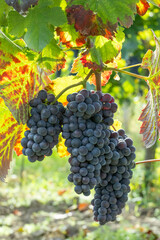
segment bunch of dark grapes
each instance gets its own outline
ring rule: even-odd
[[[118,109],[118,105],[113,101],[115,101],[113,96],[112,96],[108,93],[103,94],[103,93],[99,91],[100,92],[96,92],[99,94],[100,101],[102,102],[102,114],[103,122],[108,126],[109,126],[113,125],[114,121],[113,119],[114,115],[114,114],[117,110]]]
[[[112,154],[106,157],[106,163],[101,169],[101,181],[95,188],[95,193],[94,198],[91,203],[95,207],[93,208],[94,214],[94,219],[102,225],[110,221],[115,221],[117,215],[121,213],[123,208],[124,208],[125,204],[128,199],[128,194],[130,191],[130,180],[132,177],[132,170],[135,166],[134,158],[136,157],[135,152],[135,147],[133,146],[133,142],[130,138],[129,139],[122,128],[117,132],[111,131],[110,140],[110,145],[112,142]]]
[[[46,90],[41,90],[38,94],[37,98],[32,99],[29,104],[32,107],[31,112],[31,116],[28,121],[27,125],[30,129],[25,132],[25,136],[21,141],[21,145],[23,146],[23,150],[22,151],[25,156],[28,156],[29,161],[31,162],[35,162],[36,160],[41,161],[44,159],[44,156],[48,156],[52,155],[52,148],[56,145],[58,144],[58,138],[61,131],[61,126],[63,117],[64,109],[63,105],[61,103],[57,102],[53,104],[55,97],[53,94],[47,94]]]
[[[100,172],[101,168],[105,163],[105,159],[104,155],[110,150],[108,148],[110,132],[107,128],[106,124],[102,123],[102,104],[97,93],[91,92],[84,89],[77,93],[70,94],[67,99],[69,103],[68,103],[63,122],[63,131],[62,136],[66,139],[65,144],[69,153],[71,153],[71,156],[69,160],[71,173],[68,177],[68,181],[75,183],[75,192],[79,194],[83,193],[86,197],[90,194],[90,189],[100,182]]]
[[[38,0],[5,0],[5,1],[8,5],[13,7],[16,11],[21,12],[25,12],[32,6],[36,5],[38,2]]]

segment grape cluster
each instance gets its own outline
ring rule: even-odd
[[[44,158],[44,156],[48,156],[52,155],[52,148],[56,145],[58,144],[58,138],[61,131],[61,127],[64,110],[64,108],[62,104],[58,102],[57,102],[53,104],[55,97],[53,94],[47,94],[46,90],[41,90],[38,94],[37,98],[32,99],[29,104],[32,107],[31,112],[31,116],[28,121],[27,125],[30,130],[25,131],[25,136],[21,141],[21,145],[23,146],[23,150],[22,151],[25,156],[28,156],[29,161],[33,162],[37,161],[35,160],[42,161]]]
[[[99,91],[98,94],[99,94],[100,100],[102,103],[102,113],[101,111],[103,121],[108,127],[112,125],[114,123],[113,116],[114,118],[114,113],[117,111],[118,107],[118,105],[113,101],[115,101],[113,96],[112,96],[108,93],[106,93],[104,94]]]
[[[129,139],[122,128],[117,132],[111,131],[110,140],[110,145],[112,142],[112,154],[106,158],[106,163],[101,169],[101,181],[95,188],[95,193],[94,198],[91,203],[95,207],[93,208],[94,214],[94,219],[102,225],[110,221],[115,221],[117,215],[121,213],[125,205],[125,203],[128,199],[128,194],[130,190],[129,184],[132,177],[132,170],[135,166],[134,160],[136,156],[135,155],[135,147],[133,146],[133,142],[130,138]]]
[[[68,177],[68,181],[75,183],[75,192],[79,194],[83,193],[86,197],[90,194],[90,189],[100,182],[100,172],[101,168],[105,163],[105,159],[104,155],[108,152],[109,137],[110,133],[108,129],[106,124],[102,123],[102,104],[97,93],[91,92],[86,90],[82,90],[78,93],[74,93],[67,96],[68,103],[67,107],[63,121],[63,131],[62,136],[66,139],[65,144],[69,153],[71,153],[71,156],[69,160],[71,173]]]
[[[24,12],[28,10],[31,6],[36,5],[38,2],[38,0],[5,0],[5,1],[8,5],[13,7],[16,11],[20,12]]]
[[[29,161],[33,162],[37,160],[40,161],[44,159],[44,156],[50,156],[52,153],[52,148],[58,144],[58,137],[61,131],[68,151],[71,155],[69,159],[70,169],[71,172],[68,177],[69,181],[74,183],[74,189],[77,194],[83,193],[86,196],[90,195],[90,190],[95,188],[95,194],[92,202],[94,215],[94,219],[102,225],[107,222],[116,220],[116,216],[121,213],[128,198],[128,194],[130,191],[130,180],[132,177],[132,170],[135,166],[134,160],[135,158],[135,148],[132,141],[125,133],[123,129],[116,131],[111,130],[110,127],[114,122],[113,116],[118,107],[113,98],[108,92],[104,94],[99,91],[95,92],[84,89],[77,93],[67,95],[68,104],[66,110],[60,102],[55,102],[55,98],[53,94],[47,94],[46,90],[41,90],[36,98],[30,101],[31,111],[31,116],[26,125],[31,129],[25,132],[25,137],[21,141],[23,148],[23,154],[28,156]]]

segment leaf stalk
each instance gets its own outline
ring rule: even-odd
[[[142,63],[137,63],[139,64],[129,65],[131,66],[126,66],[122,68],[119,69],[121,70],[125,70],[125,69],[137,67],[142,65]]]
[[[0,34],[8,41],[17,48],[21,51],[23,51],[23,48],[19,46],[15,43],[9,38],[4,34],[6,33],[3,33],[0,29]]]
[[[109,67],[110,68],[107,67],[103,68],[107,71],[113,71],[122,73],[136,78],[145,80],[145,81],[149,79],[149,77],[144,76],[140,75],[125,71],[121,69]]]

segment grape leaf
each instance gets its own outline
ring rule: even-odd
[[[134,17],[134,15],[136,12],[136,2],[137,4],[138,0],[122,0],[124,1],[115,0],[109,1],[111,0],[101,0],[97,1],[93,0],[73,0],[72,3],[72,5],[82,5],[87,9],[89,9],[98,14],[99,18],[100,16],[105,25],[106,21],[112,22],[110,23],[114,24],[120,22],[123,26],[128,27],[129,27],[132,25]]]
[[[160,0],[148,0],[148,2],[149,2],[159,7],[160,7]]]
[[[23,34],[25,29],[25,18],[17,12],[15,11],[10,11],[8,17],[8,23],[9,33],[10,33],[18,37],[22,37]],[[21,24],[16,24],[19,23]]]
[[[114,38],[112,39],[114,40],[109,40],[102,36],[93,37],[92,36],[91,41],[94,47],[90,49],[91,61],[97,63],[95,64],[101,65],[102,62],[106,63],[113,61],[113,60],[119,53],[122,47],[122,44],[124,40],[125,36],[122,28],[119,28],[118,32],[116,33]]]
[[[49,28],[49,24],[53,24],[55,26],[59,26],[63,24],[67,21],[66,17],[64,13],[60,7],[55,7],[51,8],[46,6],[47,7],[40,7],[38,4],[34,9],[30,9],[28,14],[26,18],[27,33],[25,35],[24,39],[29,47],[35,50],[40,51],[50,42],[53,36],[53,34],[50,30]]]
[[[66,76],[68,77],[57,78],[54,80],[45,88],[47,91],[48,92],[54,93],[56,96],[65,88],[72,85],[77,83],[83,80],[84,79],[78,78],[77,78],[74,76]],[[84,86],[81,85],[74,87],[66,91],[58,100],[59,101],[63,103],[63,105],[66,105],[67,103],[67,95],[74,92],[80,91],[83,87]]]
[[[22,136],[23,135],[25,130],[26,130],[26,126],[21,124],[19,125],[17,121],[14,118],[11,113],[6,106],[2,98],[0,98],[0,115],[1,119],[0,124],[0,180],[4,181],[5,178],[8,172],[9,167],[12,160],[12,154],[14,146],[19,140],[21,135]],[[19,156],[20,153],[21,154],[20,144],[15,146],[16,147],[15,149]]]
[[[60,49],[56,40],[54,39],[52,39],[50,43],[44,48],[41,55],[41,59],[39,60],[43,60],[42,63],[40,61],[40,66],[44,67],[54,72],[57,70],[59,70],[65,67],[65,61],[66,63],[65,57],[65,53]]]
[[[56,144],[57,150],[58,155],[62,158],[70,155],[71,154],[67,151],[67,147],[65,145],[65,140],[66,139],[62,138],[61,134],[59,137],[59,141],[57,145]]]
[[[146,147],[147,148],[151,147],[156,142],[158,134],[158,131],[160,136],[160,83],[160,43],[154,33],[154,36],[156,44],[156,50],[153,52],[152,50],[148,50],[148,51],[145,55],[142,62],[142,67],[148,69],[150,73],[149,77],[147,82],[150,88],[146,98],[147,100],[147,104],[145,108],[143,109],[141,114],[139,118],[139,120],[143,122],[141,126],[140,133],[143,134],[143,140]]]
[[[76,74],[77,77],[80,77],[85,78],[85,77],[89,72],[90,71],[86,66],[86,69],[82,63],[81,58],[82,58],[81,53],[74,61],[72,66],[71,73]]]
[[[138,4],[137,2],[137,13],[141,16],[145,15],[145,14],[150,6],[146,0],[140,0]]]
[[[5,2],[5,0],[1,0],[0,7],[0,26],[3,27],[1,26],[6,26],[7,24],[7,15],[10,8]]]
[[[41,89],[51,82],[46,76],[42,69],[40,74],[40,72],[35,61],[29,61],[25,55],[3,38],[0,38],[0,53],[1,57],[0,62],[0,95],[4,100],[6,105],[12,113],[14,118],[16,119],[18,123],[26,124],[29,114],[29,102],[34,96]]]
[[[114,24],[114,25],[109,22],[108,21],[105,25],[102,21],[101,18],[96,15],[93,11],[89,10],[85,10],[83,6],[79,5],[74,5],[66,9],[68,21],[70,25],[73,24],[76,30],[77,31],[83,36],[96,36],[100,35],[104,36],[109,39],[112,39],[112,36],[114,36],[116,31],[117,25],[118,24]]]
[[[77,47],[77,46],[79,47],[85,44],[86,42],[86,41],[85,37],[80,34],[81,33],[76,32],[76,31],[73,25],[65,24],[61,27],[58,27],[56,30],[57,34],[60,38],[60,40],[62,43],[62,44],[66,45],[67,48]]]

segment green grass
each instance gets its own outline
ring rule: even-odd
[[[72,240],[142,240],[146,239],[148,240],[152,240],[156,239],[154,235],[151,233],[150,235],[144,232],[141,232],[140,229],[128,228],[123,228],[123,227],[117,230],[111,230],[111,228],[104,226],[105,227],[100,227],[96,230],[93,232],[87,233],[86,237],[82,232],[79,236],[77,236]],[[66,240],[71,240],[70,238]]]

